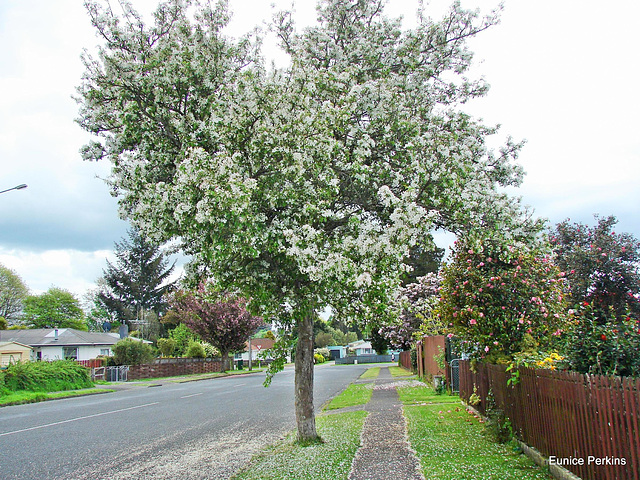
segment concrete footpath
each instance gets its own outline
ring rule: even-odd
[[[416,480],[424,480],[418,461],[408,442],[406,428],[406,422],[402,412],[402,404],[399,399],[395,384],[403,380],[391,377],[388,367],[383,367],[374,383],[372,398],[365,408],[369,414],[365,422],[361,439],[361,445],[355,456],[349,476],[349,480],[387,480],[391,479]]]

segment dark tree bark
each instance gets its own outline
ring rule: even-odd
[[[295,356],[295,408],[298,432],[297,437],[298,441],[305,442],[318,440],[318,435],[316,429],[313,399],[314,377],[314,365],[313,316],[312,311],[305,313],[303,320],[298,325],[299,333]]]

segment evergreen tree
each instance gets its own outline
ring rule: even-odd
[[[159,247],[149,242],[136,231],[132,229],[128,233],[128,237],[119,242],[115,242],[115,254],[117,259],[114,265],[107,260],[107,269],[103,271],[104,284],[97,295],[97,299],[109,313],[113,314],[120,322],[127,323],[142,321],[147,317],[156,317],[162,315],[166,311],[167,305],[163,295],[174,289],[175,281],[171,282],[167,281],[175,269],[175,262],[169,266],[169,261]]]

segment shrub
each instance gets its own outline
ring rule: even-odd
[[[221,354],[219,350],[208,342],[201,342],[206,354],[206,357],[211,358],[217,358],[221,356]]]
[[[175,352],[177,344],[175,340],[171,338],[160,338],[157,342],[158,349],[162,356],[166,357],[173,356]]]
[[[177,327],[169,332],[169,338],[175,341],[176,346],[174,352],[176,355],[181,356],[185,354],[187,350],[188,346],[190,342],[195,340],[199,340],[199,336],[194,333],[191,329],[184,324],[180,323]]]
[[[515,354],[540,345],[544,348],[550,348],[553,339],[557,340],[565,328],[564,275],[540,247],[506,247],[486,241],[473,241],[457,242],[453,254],[453,261],[444,268],[439,313],[444,321],[453,327],[457,336],[470,344],[473,350],[468,353],[476,360],[484,359],[487,363],[504,363],[512,360]]]
[[[8,389],[6,389],[5,384],[5,375],[4,371],[0,370],[0,395],[2,395],[8,392]]]
[[[70,390],[93,387],[89,369],[71,360],[60,360],[52,362],[27,362],[10,365],[5,372],[4,386],[11,391],[17,391],[22,390],[38,392],[46,392]]]
[[[114,356],[114,360],[117,365],[134,365],[147,363],[153,359],[155,355],[151,346],[141,341],[128,338],[126,338],[116,343],[113,348]]]
[[[314,354],[314,363],[318,364],[326,362],[325,361],[325,359],[323,355],[319,354],[315,353],[317,354]]]
[[[188,358],[205,358],[206,354],[205,350],[202,344],[196,341],[191,341],[188,346],[185,356]]]
[[[563,351],[570,369],[578,372],[603,375],[640,376],[640,357],[638,353],[640,349],[640,320],[636,320],[629,315],[617,315],[615,309],[611,307],[607,316],[603,316],[602,309],[586,302],[574,312],[573,321]]]
[[[330,359],[330,352],[328,348],[317,348],[315,351],[316,354],[319,354],[323,356],[326,362],[327,361]]]

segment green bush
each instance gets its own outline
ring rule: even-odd
[[[4,371],[0,370],[0,395],[2,395],[8,392],[8,389],[6,389],[5,384],[5,375]]]
[[[206,357],[213,358],[217,358],[221,356],[221,354],[219,350],[208,342],[201,342],[206,354]]]
[[[206,354],[205,350],[202,344],[196,341],[191,341],[188,346],[185,356],[188,358],[205,358]]]
[[[141,341],[128,338],[126,338],[116,343],[113,348],[114,356],[114,360],[117,365],[136,365],[150,362],[155,356],[153,349],[151,346]]]
[[[326,361],[330,360],[330,352],[328,348],[317,348],[316,350],[315,348],[315,353],[323,356],[325,360]]]
[[[158,349],[162,355],[162,356],[167,357],[173,356],[177,346],[177,344],[175,340],[171,338],[160,338],[157,342]]]
[[[52,362],[27,362],[10,365],[5,372],[4,377],[5,388],[11,391],[18,391],[49,392],[70,390],[93,387],[89,369],[70,360],[59,360]]]

